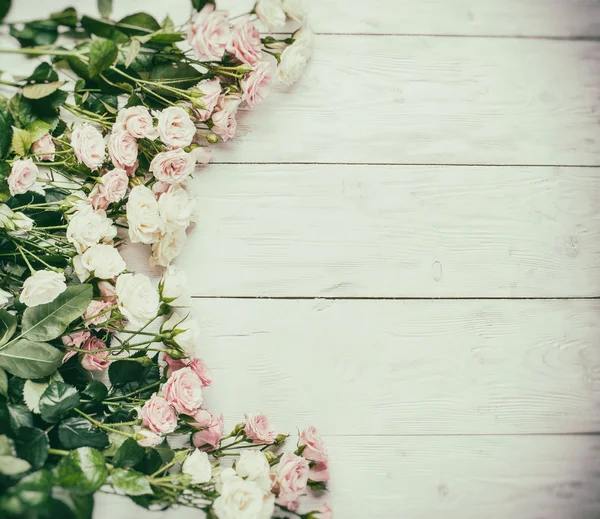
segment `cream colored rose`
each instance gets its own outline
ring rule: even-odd
[[[193,484],[201,484],[210,481],[212,474],[212,466],[208,458],[207,453],[199,450],[200,449],[195,449],[185,460],[182,466],[182,472],[190,477]]]
[[[312,54],[312,50],[314,39],[313,34],[309,27],[304,27],[293,35],[295,40],[293,44],[285,48],[280,57],[280,63],[278,67],[276,76],[279,81],[285,85],[290,86],[297,82],[304,70]]]
[[[157,180],[168,183],[177,183],[184,182],[194,171],[196,163],[196,155],[193,153],[188,153],[181,149],[176,149],[165,152],[158,153],[151,162],[149,169]]]
[[[156,316],[159,310],[160,302],[158,291],[153,286],[150,279],[146,276],[142,274],[136,274],[126,273],[121,275],[117,278],[116,285],[116,292],[119,309],[126,319],[136,325],[144,325],[149,321]]]
[[[169,190],[161,195],[158,201],[158,205],[161,216],[164,223],[164,233],[171,233],[187,229],[192,220],[193,204],[189,199],[187,192],[183,188],[178,185],[172,185]]]
[[[128,174],[133,175],[138,166],[138,145],[136,140],[130,133],[125,130],[118,130],[112,132],[108,140],[108,149],[111,160],[115,167],[125,170]]]
[[[152,116],[146,107],[142,106],[135,106],[119,110],[115,124],[115,128],[124,129],[136,139],[144,138],[152,140],[158,138],[158,129],[153,124],[153,120]]]
[[[99,244],[90,246],[81,257],[82,267],[88,271],[94,273],[95,277],[102,279],[111,279],[115,277],[125,270],[126,266],[125,262],[116,248],[110,245]]]
[[[306,0],[283,0],[282,3],[283,9],[288,16],[296,21],[300,23],[304,22],[307,16],[308,12],[308,8]]]
[[[187,314],[181,311],[175,311],[165,323],[161,327],[161,332],[175,332],[173,341],[181,348],[185,351],[187,355],[191,358],[195,357],[195,349],[197,340],[199,336],[199,328],[196,321]]]
[[[12,196],[23,194],[32,189],[35,184],[39,172],[37,166],[33,163],[32,159],[21,159],[14,162],[7,180],[9,191]]]
[[[164,109],[160,114],[158,118],[158,129],[161,140],[167,145],[176,148],[188,146],[191,144],[197,129],[184,108],[172,106]]]
[[[286,16],[282,6],[282,0],[258,0],[255,7],[255,11],[261,22],[265,25],[268,30],[279,28],[285,26]]]
[[[126,207],[126,214],[129,226],[129,236],[132,243],[143,243],[147,244],[155,242],[160,238],[164,223],[159,212],[158,203],[154,194],[150,189],[144,186],[136,186],[131,190]]]
[[[104,161],[106,153],[104,139],[101,133],[94,127],[88,123],[83,123],[75,128],[71,137],[71,144],[78,161],[84,163],[90,170],[94,171],[100,168]]]
[[[22,291],[19,297],[20,302],[24,304],[28,307],[34,307],[43,304],[49,303],[55,300],[60,294],[66,290],[65,278],[64,274],[46,270],[37,271],[31,276],[25,280]]]
[[[66,235],[69,242],[73,244],[78,253],[81,254],[91,246],[98,243],[110,243],[115,237],[117,233],[116,227],[112,224],[112,220],[106,216],[106,214],[103,210],[95,211],[89,204],[80,204],[79,208],[71,218],[67,227]]]
[[[12,302],[13,296],[11,293],[6,291],[2,289],[0,289],[0,308],[4,308],[5,307],[10,303]]]
[[[188,278],[185,272],[173,266],[169,266],[165,271],[159,285],[159,290],[161,295],[161,299],[173,307],[185,307],[190,306],[191,300],[190,298]]]
[[[233,476],[225,479],[222,483],[220,495],[214,502],[213,509],[219,519],[267,519],[272,516],[274,509],[274,496],[269,493],[265,493],[256,482],[245,480],[237,476]]]
[[[187,238],[185,231],[181,229],[175,232],[161,235],[159,240],[152,244],[152,255],[149,259],[149,265],[153,267],[158,265],[164,267],[168,266],[182,251],[185,245]]]
[[[264,492],[269,492],[272,485],[270,475],[270,466],[265,456],[261,451],[255,450],[245,450],[240,453],[239,459],[236,463],[236,473],[243,478],[251,481],[255,481]]]

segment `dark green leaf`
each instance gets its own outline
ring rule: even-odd
[[[205,5],[210,4],[215,5],[215,0],[192,0],[192,6],[198,11],[200,11]]]
[[[81,495],[73,495],[63,488],[55,487],[52,494],[54,499],[54,505],[56,507],[50,515],[50,518],[60,517],[62,519],[92,519],[94,504],[94,499],[93,494]],[[58,504],[62,505],[59,508]]]
[[[114,23],[107,20],[99,20],[84,15],[81,20],[82,25],[88,34],[92,35],[92,34],[100,37],[110,39],[116,43],[123,43],[129,40],[128,39],[127,35],[117,29],[116,25]],[[81,77],[84,77],[80,74]]]
[[[58,137],[62,135],[66,129],[66,123],[61,119],[58,123],[54,130],[53,129],[52,134],[54,137]]]
[[[98,0],[98,9],[100,13],[103,18],[109,18],[111,14],[112,10],[112,0]]]
[[[87,97],[82,106],[87,110],[100,114],[117,112],[118,107],[118,100],[117,96],[113,95],[95,92],[89,92]],[[105,107],[110,107],[110,110]]]
[[[54,82],[59,80],[58,75],[49,63],[44,62],[37,66],[33,73],[26,79],[27,83],[39,83]]]
[[[52,110],[54,111],[63,106],[66,101],[68,97],[68,92],[58,90],[56,91],[39,102],[44,103],[48,110]],[[48,117],[44,120],[48,121]],[[54,127],[54,123],[52,126]]]
[[[44,507],[48,502],[52,488],[52,474],[47,470],[41,470],[28,475],[21,480],[16,487],[12,487],[13,492],[28,509]]]
[[[56,338],[63,334],[69,324],[84,313],[93,297],[93,290],[91,284],[71,285],[52,302],[28,308],[24,311],[22,326],[22,332],[28,339],[45,341]]]
[[[112,464],[117,467],[124,468],[134,467],[136,465],[141,462],[145,454],[145,449],[139,445],[136,441],[129,437],[118,449],[112,459]]]
[[[92,44],[89,53],[89,63],[88,68],[89,74],[92,78],[96,76],[106,69],[110,68],[117,58],[118,53],[118,49],[115,43],[110,40],[102,38],[96,38]]]
[[[6,162],[0,162],[0,202],[4,202],[8,201],[11,196],[10,191],[7,180],[10,174],[11,169],[10,165]],[[8,271],[9,267],[4,267]]]
[[[148,448],[144,457],[141,462],[136,465],[135,468],[138,471],[149,475],[155,473],[164,463],[163,459],[158,451],[154,449]]]
[[[100,429],[92,425],[89,421],[82,417],[74,417],[64,420],[60,425],[58,431],[59,439],[62,445],[67,449],[75,449],[81,447],[91,447],[103,449],[109,445],[109,440],[107,434]]]
[[[3,309],[0,309],[0,346],[6,343],[14,334],[16,329],[17,323],[17,318]]]
[[[94,401],[100,402],[106,398],[108,392],[108,388],[101,382],[96,380],[91,380],[86,387],[81,393]]]
[[[8,392],[8,380],[6,372],[1,368],[0,369],[0,394],[7,396]]]
[[[61,486],[67,489],[74,494],[81,495],[90,494],[98,490],[102,485],[108,476],[108,472],[105,463],[105,458],[100,452],[92,448],[86,447],[81,447],[62,458],[56,469],[56,483]]]
[[[129,15],[119,21],[117,25],[121,31],[127,34],[147,34],[161,29],[160,25],[155,18],[148,14],[143,12],[139,12],[131,15]],[[146,29],[144,30],[138,30],[140,29]]]
[[[0,106],[0,160],[6,157],[9,151],[11,145],[12,139],[12,127],[14,120],[8,109]]]
[[[152,490],[145,474],[132,470],[116,469],[111,472],[111,480],[115,488],[131,496],[138,496],[148,494],[152,494]]]
[[[24,459],[29,462],[34,470],[40,469],[44,464],[48,456],[49,441],[46,433],[40,429],[32,427],[21,427],[18,432],[14,440],[17,454],[20,458]]]
[[[76,388],[63,382],[55,381],[50,384],[41,397],[39,405],[41,417],[47,422],[52,423],[60,421],[64,415],[79,405],[80,401],[79,393]]]
[[[77,24],[77,12],[72,6],[61,11],[50,14],[51,21],[52,20],[58,24],[68,27],[75,28]]]
[[[144,370],[143,366],[136,362],[120,360],[111,363],[109,369],[109,379],[112,385],[115,387],[121,386],[129,382],[136,381],[139,379]]]
[[[0,22],[5,18],[9,11],[11,7],[11,0],[0,0]]]
[[[169,81],[169,86],[175,86],[181,88],[189,88],[195,85],[206,76],[189,64],[179,63],[176,64],[170,63],[154,67],[150,72],[148,79],[155,81],[166,79],[178,81]],[[161,89],[161,94],[164,92]],[[169,93],[168,95],[173,95]]]
[[[31,22],[24,24],[20,29],[15,25],[10,25],[10,35],[16,38],[23,47],[50,45],[54,43],[58,37],[57,23],[51,20],[41,20],[39,21]]]
[[[10,373],[21,378],[32,379],[42,378],[53,373],[60,364],[64,354],[58,349],[46,343],[34,342],[26,339],[22,339],[14,343],[6,345],[0,349],[0,366]]]
[[[8,404],[7,407],[9,415],[9,419],[12,429],[16,432],[22,427],[29,426],[33,426],[33,415],[25,405],[19,404]]]
[[[15,125],[21,128],[24,128],[33,123],[37,118],[33,113],[33,108],[31,102],[24,98],[23,96],[17,94],[12,97],[8,104],[8,108],[14,120]]]
[[[23,393],[26,380],[18,377],[12,377],[9,381],[8,388],[8,395],[7,395],[9,403],[18,404],[23,404],[24,397]]]

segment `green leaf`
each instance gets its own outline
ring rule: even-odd
[[[39,404],[41,397],[49,385],[49,382],[44,381],[38,382],[31,380],[27,380],[24,384],[22,395],[25,404],[32,413],[36,414],[40,414]]]
[[[179,63],[176,64],[170,63],[156,66],[151,69],[148,78],[153,81],[159,81],[164,79],[175,80],[178,81],[169,81],[169,86],[172,86],[182,88],[190,88],[196,84],[206,76],[189,64]],[[172,92],[167,95],[173,96]]]
[[[24,156],[28,153],[33,141],[31,135],[28,131],[14,127],[13,126],[12,146],[16,154],[20,156]]]
[[[37,118],[33,112],[32,103],[19,94],[17,94],[9,100],[8,108],[13,118],[16,125],[23,128],[34,122]]]
[[[133,467],[143,460],[145,453],[145,449],[138,444],[134,439],[128,438],[117,450],[112,459],[112,464],[117,467],[122,468],[126,468]]]
[[[17,435],[14,440],[16,452],[19,457],[29,462],[34,470],[40,469],[45,463],[48,456],[49,442],[47,434],[43,430],[33,427],[21,427]]]
[[[111,472],[111,480],[115,488],[131,496],[138,496],[153,493],[147,478],[144,474],[132,470],[116,469]]]
[[[10,455],[12,449],[11,448],[10,442],[7,436],[5,435],[0,435],[0,455]]]
[[[41,470],[25,476],[14,488],[19,498],[28,508],[44,506],[49,498],[52,487],[52,476],[49,470]]]
[[[195,10],[200,11],[205,5],[210,4],[215,5],[215,0],[192,0],[192,5]]]
[[[11,7],[11,0],[0,0],[0,22],[5,18],[9,11]]]
[[[125,43],[129,38],[124,33],[118,30],[115,23],[108,20],[100,20],[86,16],[82,16],[81,23],[86,32],[91,35],[95,35],[104,38],[110,39],[116,43]]]
[[[0,309],[0,346],[6,343],[14,335],[17,325],[17,321],[16,317],[11,314],[4,309]]]
[[[109,379],[112,385],[115,387],[121,386],[130,382],[137,381],[144,370],[143,366],[136,362],[135,362],[121,360],[112,362],[109,367]]]
[[[27,83],[40,83],[53,82],[58,81],[58,74],[52,67],[49,63],[43,62],[35,68],[34,72],[26,79]]]
[[[48,83],[40,83],[28,85],[23,88],[23,97],[30,99],[39,99],[44,98],[52,94],[60,88],[65,82],[59,81],[55,81]]]
[[[92,400],[96,402],[100,402],[105,399],[108,393],[108,388],[102,382],[95,380],[91,380],[82,392],[82,394],[86,396]]]
[[[67,449],[75,449],[81,447],[91,447],[103,449],[109,445],[108,435],[100,429],[92,425],[89,421],[81,416],[69,418],[61,422],[58,431],[59,439],[62,445]]]
[[[109,18],[111,14],[112,10],[112,0],[98,0],[98,9],[100,13],[103,18]]]
[[[77,25],[78,18],[77,17],[77,12],[72,6],[61,11],[50,14],[50,19],[54,21],[58,24],[68,27],[75,28]]]
[[[26,339],[22,339],[1,348],[0,351],[0,366],[10,373],[21,378],[32,379],[42,378],[53,373],[60,364],[64,354],[58,349],[46,343],[36,342],[30,341]]]
[[[12,127],[14,120],[10,112],[4,107],[0,107],[0,159],[5,158],[8,154],[11,145],[12,139]]]
[[[36,120],[35,122],[31,124],[27,127],[27,130],[32,136],[33,143],[36,141],[44,135],[50,132],[52,129],[51,125],[44,121],[40,120]]]
[[[39,405],[42,418],[47,422],[52,423],[60,421],[64,415],[79,405],[80,401],[79,393],[76,388],[68,384],[56,381],[50,384],[42,396]]]
[[[57,513],[51,513],[49,517],[61,517],[61,519],[92,519],[94,504],[94,499],[93,494],[81,495],[75,495],[60,487],[54,487],[52,494],[54,500],[54,504],[57,509]]]
[[[140,33],[145,34],[156,31],[160,29],[160,25],[155,18],[148,14],[143,12],[139,12],[125,17],[118,22],[117,25],[121,31],[127,34],[136,34]],[[144,29],[146,30],[139,30]]]
[[[63,334],[69,324],[84,313],[93,297],[93,290],[91,285],[87,284],[71,285],[53,301],[49,303],[27,308],[24,312],[22,326],[22,334],[31,340],[45,341],[54,339]]]
[[[141,42],[134,37],[131,42],[127,50],[125,62],[125,67],[128,68],[135,59],[139,53],[141,49]]]
[[[118,49],[115,43],[109,39],[97,38],[92,43],[89,53],[89,63],[88,68],[89,74],[92,78],[95,77],[103,71],[111,67],[118,55]]]
[[[21,427],[29,427],[33,425],[33,417],[32,413],[28,410],[26,406],[22,404],[8,404],[7,407],[9,416],[9,420],[12,428],[16,433]]]
[[[8,392],[8,380],[6,372],[1,368],[0,369],[0,394],[7,396]]]
[[[95,449],[87,447],[81,447],[61,459],[56,469],[56,477],[55,482],[59,485],[69,490],[74,494],[81,495],[90,494],[98,490],[102,485],[108,476],[108,472],[105,463],[105,459],[103,455]]]
[[[0,474],[12,476],[26,472],[31,469],[31,465],[26,461],[12,456],[0,456]]]

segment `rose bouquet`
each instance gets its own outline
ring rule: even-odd
[[[0,516],[91,518],[95,491],[122,493],[148,509],[182,505],[198,508],[214,519],[246,519],[288,516],[328,519],[332,514],[327,504],[311,511],[301,498],[309,493],[324,493],[329,477],[327,451],[314,427],[302,432],[293,451],[283,451],[287,436],[276,433],[264,414],[249,414],[227,434],[223,418],[203,408],[203,391],[213,382],[210,370],[196,354],[197,326],[190,314],[185,275],[170,265],[183,249],[193,217],[193,201],[188,184],[195,169],[210,162],[210,146],[234,137],[242,107],[253,108],[264,99],[273,76],[288,85],[296,81],[310,56],[312,41],[303,1],[259,0],[251,12],[232,19],[211,2],[193,0],[194,15],[184,27],[175,27],[168,17],[160,23],[145,12],[110,21],[110,2],[100,1],[102,18],[79,16],[72,7],[42,20],[10,26],[10,33],[22,46],[1,51],[48,58],[23,77],[1,76],[3,88],[17,90],[0,99]],[[130,272],[118,249],[126,241],[150,245],[149,264],[166,268],[157,288],[147,276]],[[301,26],[282,40],[259,32],[282,27],[291,18]]]

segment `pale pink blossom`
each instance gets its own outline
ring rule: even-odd
[[[7,180],[9,191],[12,196],[23,194],[30,190],[35,185],[38,174],[38,169],[31,159],[21,159],[14,162]]]
[[[252,66],[259,62],[261,55],[261,49],[262,45],[259,31],[255,24],[246,18],[237,23],[231,32],[227,44],[226,50],[236,58],[240,62],[248,64]]]
[[[263,61],[257,64],[253,71],[245,76],[241,83],[243,94],[243,98],[251,109],[252,108],[264,101],[268,93],[270,84],[272,80],[273,74],[272,68],[268,62]]]
[[[330,478],[328,463],[326,462],[315,463],[317,464],[310,468],[309,479],[318,482],[327,482]]]
[[[106,153],[104,139],[101,133],[94,127],[88,123],[83,123],[75,128],[71,137],[71,144],[78,161],[84,163],[90,170],[94,171],[100,168],[104,161]]]
[[[203,400],[202,393],[202,382],[194,371],[191,368],[187,367],[179,370],[172,374],[165,384],[163,390],[166,400],[174,407],[177,412],[189,415],[196,413],[202,404]]]
[[[330,503],[325,502],[317,512],[318,513],[314,514],[315,519],[333,519],[333,512],[329,504]]]
[[[108,140],[108,151],[112,162],[115,167],[126,171],[128,175],[132,176],[137,168],[138,164],[138,145],[136,139],[128,132],[124,130],[118,130],[112,132]]]
[[[141,105],[121,109],[118,113],[114,128],[117,129],[124,129],[136,139],[144,138],[152,140],[158,137],[158,129],[153,126],[153,120],[151,115],[147,108]]]
[[[98,338],[94,336],[90,336],[89,338],[82,347],[82,349],[93,352],[92,354],[84,354],[81,362],[82,366],[89,371],[98,371],[106,369],[110,365],[111,361],[107,359],[110,353],[109,351],[101,351],[106,349],[106,344]]]
[[[188,365],[196,374],[201,381],[203,387],[207,387],[211,385],[213,378],[212,372],[208,366],[203,360],[199,358],[194,358]]]
[[[301,432],[298,444],[300,447],[304,446],[302,453],[303,457],[311,461],[320,462],[328,462],[328,452],[322,439],[314,426],[310,426]]]
[[[186,152],[182,149],[175,149],[165,152],[158,153],[153,159],[150,164],[150,170],[157,180],[171,184],[180,183],[186,180],[194,171],[196,163],[196,158],[195,154]]]
[[[191,425],[202,429],[192,435],[192,441],[194,446],[207,450],[213,449],[217,447],[223,435],[224,429],[224,420],[223,416],[216,417],[209,412],[204,410],[199,410],[194,416],[196,422]]]
[[[140,446],[145,447],[154,447],[160,444],[164,440],[161,436],[153,432],[146,429],[140,429],[136,434],[137,438],[137,442]]]
[[[142,419],[142,426],[153,432],[164,435],[173,432],[177,427],[177,416],[174,410],[165,398],[154,394],[144,405],[140,411],[140,415]]]
[[[195,160],[197,164],[208,164],[211,159],[211,149],[207,147],[197,147],[192,150],[192,154],[194,155]]]
[[[158,130],[163,143],[174,148],[180,148],[190,145],[196,133],[196,127],[184,108],[177,106],[171,106],[160,112],[158,119]]]
[[[203,93],[199,100],[204,104],[204,109],[193,107],[199,121],[205,121],[209,119],[216,106],[221,94],[221,86],[219,78],[215,78],[208,80],[204,80],[195,87]]]
[[[96,210],[100,209],[105,210],[110,203],[118,202],[124,198],[127,191],[129,180],[127,173],[124,169],[115,168],[102,176],[99,182],[94,187],[89,196],[90,203]]]
[[[117,302],[116,291],[115,286],[111,283],[107,281],[100,281],[97,286],[100,294],[105,301],[109,301],[113,304]]]
[[[83,315],[83,317],[87,326],[95,326],[107,322],[110,318],[111,314],[110,310],[113,305],[113,302],[102,299],[100,300],[92,300],[89,304]]]
[[[307,460],[302,457],[288,452],[283,455],[280,461],[276,478],[276,484],[279,490],[277,503],[283,506],[293,503],[296,499],[305,493],[307,487],[309,472],[309,464]]]
[[[274,442],[277,436],[277,433],[267,417],[263,414],[245,414],[245,428],[246,436],[256,444],[269,444]]]
[[[64,346],[81,349],[84,343],[88,340],[91,335],[89,331],[80,331],[69,335],[63,336],[62,339]],[[67,350],[63,357],[62,362],[63,364],[78,353],[76,350]]]
[[[229,36],[229,27],[228,16],[226,12],[216,11],[214,4],[207,3],[197,15],[188,28],[188,41],[198,58],[205,61],[220,61],[224,54]]]
[[[240,103],[241,103],[241,98],[232,94],[231,96],[222,96],[220,97],[215,110],[212,115],[212,122],[213,124],[212,131],[224,141],[235,136],[237,128],[236,114]]]
[[[48,132],[41,137],[37,140],[33,142],[31,150],[40,160],[54,161],[55,154],[56,148],[52,137]]]

